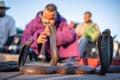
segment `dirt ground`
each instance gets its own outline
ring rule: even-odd
[[[0,72],[0,80],[120,80],[120,73],[108,73],[104,76],[99,75],[95,74],[81,75],[71,75],[59,74],[45,75],[40,75],[26,74],[22,74],[18,72]]]

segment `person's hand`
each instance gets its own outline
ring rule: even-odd
[[[43,44],[47,42],[47,38],[46,40],[47,36],[45,32],[43,32],[38,36],[37,43],[38,44],[43,43]]]
[[[47,41],[47,36],[51,35],[50,34],[49,29],[50,28],[46,27],[44,32],[43,32],[39,35],[37,40],[37,44],[41,44],[39,43],[45,44]]]

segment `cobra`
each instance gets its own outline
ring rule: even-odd
[[[59,57],[59,52],[56,46],[56,27],[53,25],[49,23],[44,23],[45,27],[48,27],[50,31],[50,37],[49,35],[50,39],[50,52],[52,56],[52,58],[50,62],[50,65],[53,66],[57,65],[57,64]],[[28,53],[29,48],[30,46],[34,41],[35,40],[31,40],[27,42],[26,43],[23,47],[22,47],[19,58],[18,63],[19,63],[19,67],[24,65],[25,64]]]
[[[98,49],[100,58],[101,66],[100,73],[101,75],[105,75],[105,73],[106,73],[108,69],[111,64],[112,59],[113,55],[113,39],[111,35],[109,34],[111,34],[110,29],[107,29],[103,31],[101,35],[98,39]]]

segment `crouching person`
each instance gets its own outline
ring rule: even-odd
[[[66,59],[70,60],[72,56],[72,59],[79,58],[79,54],[78,45],[76,39],[76,33],[75,35],[74,31],[70,30],[70,29],[67,24],[66,20],[58,13],[57,8],[54,4],[48,4],[43,11],[38,12],[36,17],[27,25],[25,30],[22,36],[22,44],[24,44],[28,41],[32,39],[35,41],[31,44],[31,47],[30,45],[31,50],[33,50],[34,55],[41,58],[45,58],[46,56],[46,59],[50,58],[51,54],[50,52],[49,39],[49,35],[50,33],[48,28],[44,26],[44,23],[50,23],[54,25],[55,25],[56,29],[57,41],[57,47],[60,53],[59,55],[60,59]],[[40,49],[40,44],[44,44],[45,43],[44,49]],[[41,50],[45,50],[45,56],[41,54]]]

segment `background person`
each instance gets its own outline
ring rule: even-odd
[[[90,40],[87,36],[86,38],[86,32],[85,34],[86,29],[88,29],[90,27],[94,28],[98,33],[100,33],[100,30],[98,26],[96,25],[98,24],[93,23],[91,19],[92,15],[91,12],[88,11],[84,13],[84,22],[80,24],[76,27],[75,31],[77,34],[79,38],[78,39],[79,46],[80,52],[80,56],[82,57],[86,57],[84,56],[85,54],[85,50],[87,46],[88,42],[90,42]],[[98,35],[99,35],[100,34],[98,34]],[[98,36],[97,35],[97,37],[98,37]]]
[[[6,10],[10,9],[8,8],[10,7],[6,7],[4,1],[0,1],[0,52],[9,52],[9,48],[8,50],[10,44],[11,44],[13,40],[15,35],[16,35],[15,21],[11,16],[6,15]]]

